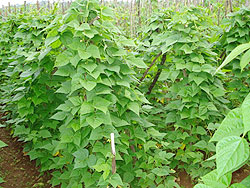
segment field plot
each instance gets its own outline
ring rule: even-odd
[[[250,130],[250,12],[247,1],[174,1],[113,1],[78,0],[67,3],[55,3],[41,2],[1,8],[0,33],[0,184],[3,188],[59,187],[66,188],[105,188],[109,187],[120,188],[184,188],[250,188],[249,150]]]

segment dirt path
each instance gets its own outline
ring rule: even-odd
[[[48,180],[50,178],[46,175],[40,177],[39,168],[35,166],[35,161],[30,161],[29,157],[24,155],[22,151],[23,144],[17,141],[17,138],[12,138],[9,131],[4,128],[0,128],[0,139],[9,146],[0,149],[0,176],[6,181],[0,185],[4,188],[31,188],[35,187],[44,188],[49,188]]]

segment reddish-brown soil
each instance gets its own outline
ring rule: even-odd
[[[184,171],[182,171],[178,173],[178,177],[176,181],[181,187],[188,188],[192,188],[195,186],[191,183],[193,183],[190,176]]]
[[[0,176],[6,181],[0,185],[4,188],[31,188],[36,187],[43,188],[47,188],[51,187],[48,182],[50,176],[46,175],[40,176],[39,169],[35,164],[35,161],[30,161],[29,156],[24,156],[23,151],[23,144],[17,141],[17,138],[12,138],[9,131],[4,128],[0,128],[0,139],[9,146],[0,149]]]
[[[244,166],[240,169],[233,173],[232,183],[238,183],[240,182],[248,176],[250,175],[250,166],[244,165],[246,166]]]

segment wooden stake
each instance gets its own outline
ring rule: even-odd
[[[4,5],[2,5],[2,15],[4,18]]]
[[[113,156],[112,161],[112,174],[115,174],[116,172],[116,162],[115,155],[116,157],[115,144],[114,133],[112,133],[110,134],[111,138],[111,152]]]
[[[68,10],[70,6],[70,1],[68,1]]]
[[[11,9],[10,2],[8,2],[8,9],[10,15],[11,13]]]
[[[37,9],[39,12],[40,8],[39,0],[37,0],[37,4],[36,2],[37,6]]]
[[[229,0],[230,13],[231,12],[233,12],[233,9],[232,0]]]
[[[64,9],[64,3],[63,1],[61,5],[62,7],[62,12],[64,15],[65,10]]]
[[[140,28],[141,25],[141,2],[142,1],[138,0],[138,17],[139,21],[138,22]]]
[[[24,1],[24,12],[26,12],[26,1]]]
[[[130,29],[131,39],[133,36],[133,0],[131,0],[130,11]]]
[[[228,0],[225,0],[225,18],[227,15],[227,10],[228,4]]]
[[[50,11],[50,1],[48,0],[48,11]]]
[[[8,11],[6,6],[5,8],[5,15],[7,18],[8,15]]]

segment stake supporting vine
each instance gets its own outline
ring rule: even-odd
[[[111,138],[111,152],[113,156],[112,161],[112,174],[115,174],[116,170],[116,162],[115,157],[116,155],[115,146],[114,133],[112,133],[110,134]]]

